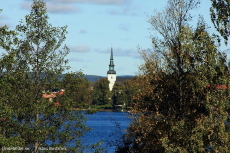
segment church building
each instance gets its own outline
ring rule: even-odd
[[[114,66],[113,55],[113,51],[111,47],[110,63],[109,66],[109,71],[107,71],[107,76],[110,83],[109,84],[109,88],[111,92],[112,90],[116,80],[116,71],[114,69],[115,64]]]

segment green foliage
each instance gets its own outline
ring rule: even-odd
[[[91,107],[87,109],[86,112],[88,114],[93,114],[98,112],[98,109],[94,107]]]
[[[113,106],[111,104],[108,104],[104,105],[94,105],[93,107],[99,110],[100,109],[113,109]]]
[[[0,66],[0,120],[1,118],[0,134],[1,140],[0,147],[12,147],[29,148],[29,152],[39,152],[39,147],[56,147],[66,149],[70,152],[82,152],[81,138],[85,131],[89,129],[83,124],[86,120],[84,116],[81,112],[70,110],[76,103],[72,97],[68,95],[56,95],[56,98],[50,100],[46,98],[42,98],[42,94],[44,89],[62,88],[67,87],[67,93],[69,92],[68,85],[60,84],[61,75],[66,68],[67,60],[65,60],[65,56],[69,53],[69,49],[64,45],[61,44],[65,41],[65,36],[67,32],[66,27],[52,27],[52,25],[48,23],[48,17],[45,4],[42,0],[34,0],[30,14],[25,16],[25,21],[21,21],[14,31],[8,31],[6,27],[0,28],[1,40],[0,45],[8,52],[0,60],[1,65]],[[55,105],[58,101],[59,105]],[[81,75],[81,73],[76,74]]]
[[[229,132],[225,123],[227,121],[229,112],[229,91],[228,87],[229,73],[226,59],[226,55],[218,50],[218,45],[219,39],[216,35],[211,36],[208,34],[204,21],[200,19],[195,29],[192,29],[187,22],[189,18],[188,11],[196,5],[194,1],[171,0],[163,13],[158,13],[150,18],[150,22],[155,30],[161,34],[163,39],[153,37],[153,51],[148,50],[141,53],[145,63],[140,68],[142,74],[138,79],[140,91],[134,96],[131,111],[137,116],[128,129],[127,133],[124,137],[124,145],[118,148],[118,152],[141,152],[145,153],[154,152],[225,152],[230,149],[229,136]]]
[[[125,80],[124,82],[124,86],[125,102],[127,107],[131,106],[132,101],[132,97],[137,93],[139,89],[139,85],[137,77],[134,77],[129,80]]]
[[[78,73],[73,73],[69,74],[67,73],[61,82],[61,86],[66,90],[65,96],[66,95],[72,99],[73,99],[75,103],[73,107],[81,109],[84,109],[89,108],[92,102],[93,91],[92,88],[91,83],[87,80],[82,78],[83,75],[82,75]]]
[[[229,0],[211,0],[212,4],[212,7],[210,9],[211,15],[211,19],[214,25],[217,30],[225,40],[226,45],[227,44],[228,38],[230,35],[230,2]]]
[[[93,104],[96,105],[104,105],[109,103],[110,101],[109,99],[110,95],[109,86],[109,82],[107,78],[101,78],[103,79],[99,79],[96,83],[95,81],[94,88],[94,97]]]
[[[115,83],[112,90],[113,96],[112,95],[113,106],[118,105],[124,105],[125,103],[125,92],[123,84],[119,82],[115,82]]]
[[[9,30],[10,29],[6,26],[2,26],[1,28],[0,26],[0,46],[4,49],[9,50],[11,45],[13,45],[17,40],[18,39],[14,36],[16,35],[15,31]],[[0,12],[1,14],[1,9]]]

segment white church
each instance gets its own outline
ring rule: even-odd
[[[113,51],[111,47],[110,63],[109,66],[109,71],[107,71],[107,76],[110,83],[109,84],[109,88],[111,92],[112,90],[116,80],[116,71],[114,69],[115,64],[114,66],[113,55]]]

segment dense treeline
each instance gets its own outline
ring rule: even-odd
[[[207,26],[202,17],[200,17],[196,27],[194,29],[189,23],[192,19],[189,11],[197,7],[199,1],[185,0],[169,0],[165,9],[161,12],[157,12],[149,18],[149,22],[154,30],[161,36],[159,37],[152,36],[153,50],[141,51],[141,53],[144,63],[140,68],[142,74],[139,78],[141,83],[140,90],[133,98],[131,113],[138,117],[136,117],[123,138],[124,140],[122,145],[118,147],[118,152],[140,152],[144,153],[181,152],[229,152],[230,148],[229,129],[229,90],[229,68],[226,54],[220,51],[220,38],[216,35],[209,34]],[[212,1],[215,7],[211,8],[213,22],[222,36],[227,40],[229,33],[227,23],[229,26],[229,2],[224,0],[220,1]],[[217,15],[213,10],[216,9]]]
[[[138,86],[135,81],[136,79],[137,81],[137,77],[133,77],[133,78],[125,80],[123,81],[125,82],[115,82],[112,91],[109,91],[109,82],[107,78],[104,78],[100,79],[94,84],[93,89],[94,97],[92,103],[94,105],[106,105],[110,107],[111,108],[115,108],[119,105],[126,109],[131,106],[132,96],[139,90]]]

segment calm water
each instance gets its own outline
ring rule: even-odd
[[[101,111],[99,112],[91,115],[87,115],[88,119],[86,124],[93,129],[89,132],[85,133],[84,140],[85,140],[87,144],[93,144],[101,140],[103,140],[103,142],[102,147],[105,148],[105,152],[108,153],[112,153],[114,152],[116,147],[115,146],[118,142],[115,140],[121,140],[121,137],[124,132],[127,128],[131,120],[127,117],[128,113],[122,112],[111,112]]]

